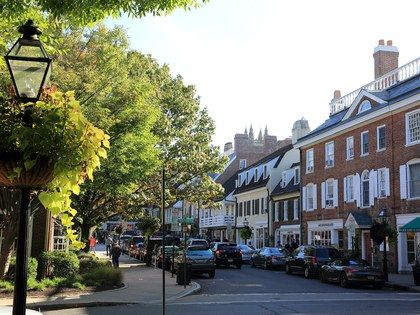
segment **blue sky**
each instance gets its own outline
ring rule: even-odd
[[[293,122],[303,117],[307,118],[313,130],[328,117],[330,101],[334,90],[340,89],[344,95],[373,80],[373,50],[379,39],[392,40],[400,52],[400,66],[420,56],[418,16],[420,1],[391,1],[387,0],[319,1],[302,0],[294,1],[272,0],[212,0],[200,8],[185,12],[180,10],[163,17],[148,16],[141,19],[120,18],[116,23],[127,28],[132,48],[150,54],[161,64],[169,64],[173,75],[182,74],[186,83],[195,85],[202,105],[207,107],[216,124],[216,133],[213,143],[222,147],[225,142],[233,141],[233,136],[252,124],[256,134],[267,125],[270,133],[281,139],[290,136]]]

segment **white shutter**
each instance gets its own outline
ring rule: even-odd
[[[369,205],[374,205],[374,183],[375,171],[373,170],[371,170],[369,174]]]
[[[353,182],[354,196],[356,203],[357,207],[360,207],[361,203],[360,196],[360,176],[357,172],[353,178]]]
[[[326,205],[325,198],[326,200],[325,195],[325,182],[322,182],[321,185],[321,205],[322,209],[325,209],[325,203]]]
[[[307,192],[307,188],[306,187],[302,187],[302,210],[305,211],[307,210],[307,200],[306,196]]]
[[[385,184],[386,196],[390,196],[390,177],[389,168],[386,168],[385,171]]]
[[[317,185],[315,185],[317,184],[313,185],[313,200],[314,208],[313,208],[314,210],[317,209]]]
[[[400,165],[400,195],[401,199],[407,199],[407,166],[405,165]]]
[[[338,180],[334,180],[333,185],[333,191],[334,195],[333,200],[333,205],[334,207],[338,207]]]
[[[373,174],[372,178],[373,184],[373,197],[376,198],[379,196],[378,181],[379,183],[378,176],[379,172],[377,171],[371,171],[371,175]]]
[[[344,177],[343,180],[343,192],[344,202],[347,202],[348,200],[347,192],[346,181],[346,177]]]

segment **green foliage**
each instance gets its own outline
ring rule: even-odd
[[[370,229],[370,232],[372,240],[379,245],[383,242],[386,236],[387,237],[390,244],[395,244],[397,241],[398,233],[396,229],[391,226],[388,222],[384,221],[380,222],[374,221]]]
[[[0,291],[4,292],[9,293],[14,291],[14,286],[12,282],[4,280],[0,280]]]
[[[84,274],[89,273],[97,269],[99,269],[105,267],[112,267],[112,263],[108,260],[101,260],[95,256],[91,255],[85,255],[81,257],[79,255],[79,273],[83,275]]]
[[[88,286],[92,286],[107,287],[121,286],[122,280],[122,274],[121,270],[117,268],[107,267],[102,266],[90,272],[83,275],[83,283]]]
[[[153,217],[146,215],[139,219],[137,226],[140,231],[142,231],[142,235],[150,237],[154,234],[159,230],[161,226],[159,218]]]
[[[28,279],[35,279],[37,276],[38,261],[34,258],[29,256],[28,261]],[[15,277],[16,257],[17,256],[13,256],[11,259],[8,271],[6,275],[5,274],[5,279],[11,280],[14,281]]]
[[[77,256],[74,252],[68,251],[70,252],[53,251],[51,252],[43,252],[41,256],[43,267],[48,277],[62,277],[67,278],[72,277],[78,273],[79,269],[79,260]]]
[[[241,238],[245,240],[249,240],[250,239],[252,235],[252,231],[250,227],[245,227],[241,229],[240,230],[240,234]]]

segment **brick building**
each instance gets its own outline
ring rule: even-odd
[[[300,149],[301,165],[302,216],[302,241],[309,244],[334,245],[341,249],[360,251],[361,257],[377,265],[382,261],[380,250],[372,241],[370,235],[370,228],[373,221],[384,215],[395,228],[400,230],[397,244],[390,244],[389,263],[391,270],[403,272],[411,270],[410,265],[420,250],[420,234],[414,230],[402,232],[403,226],[420,216],[420,58],[398,68],[398,50],[389,40],[386,46],[382,39],[374,50],[375,72],[374,81],[342,97],[338,90],[334,94],[329,118],[320,126],[306,136],[299,139],[295,147]]]

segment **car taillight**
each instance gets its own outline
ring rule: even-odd
[[[311,260],[312,264],[317,264],[317,258],[316,257],[312,257]]]
[[[352,274],[356,272],[357,270],[358,269],[351,268],[347,268],[346,271],[347,274]]]

